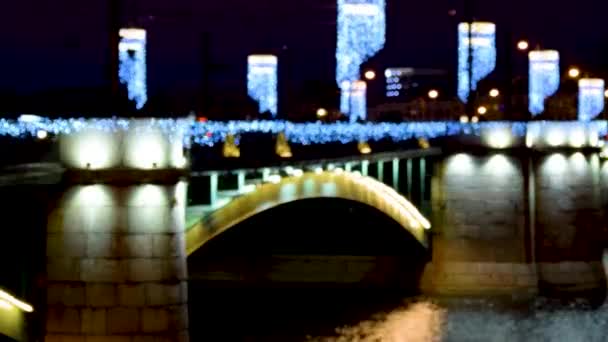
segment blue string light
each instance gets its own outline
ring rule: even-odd
[[[278,81],[277,70],[278,60],[276,56],[270,55],[250,55],[248,59],[247,84],[248,94],[251,98],[257,101],[259,105],[259,113],[270,112],[274,118],[278,111]]]
[[[88,130],[95,130],[107,132],[120,132],[136,130],[146,133],[149,129],[160,131],[172,139],[183,139],[185,147],[189,147],[193,144],[204,146],[212,146],[223,143],[227,135],[259,134],[274,135],[284,133],[289,142],[305,145],[332,143],[355,143],[361,141],[372,141],[389,140],[397,142],[420,138],[430,139],[449,136],[468,135],[480,136],[496,131],[504,132],[509,131],[513,137],[524,137],[532,135],[537,139],[556,131],[565,137],[577,132],[597,132],[597,136],[605,136],[608,131],[607,121],[575,122],[498,122],[462,123],[453,121],[431,122],[377,123],[347,123],[343,122],[329,123],[297,123],[282,121],[266,120],[262,121],[194,122],[190,119],[152,119],[143,121],[143,125],[124,118],[98,119],[72,118],[68,119],[51,119],[24,115],[18,120],[0,119],[0,135],[18,138],[35,137],[42,131],[57,135],[69,135]]]
[[[531,51],[529,54],[529,111],[534,116],[542,113],[545,108],[545,102],[547,98],[555,94],[559,88],[560,82],[560,59],[559,52],[554,50],[543,50],[541,51]]]
[[[120,38],[119,47],[119,77],[120,83],[126,85],[129,100],[134,101],[136,109],[142,109],[147,101],[146,49],[146,31],[142,29],[128,28],[130,29],[121,29],[119,33]]]
[[[496,67],[496,27],[494,23],[477,22],[473,22],[471,31],[469,31],[470,24],[466,23],[461,23],[458,28],[458,96],[462,102],[468,102],[470,88],[476,91],[478,82],[488,76]],[[470,48],[473,53],[472,60],[472,82],[469,82],[469,58]]]
[[[605,97],[604,93],[605,89],[605,81],[602,79],[580,79],[579,82],[578,116],[579,121],[587,122],[592,120],[600,114],[604,110],[605,102]]]
[[[385,0],[338,0],[337,37],[336,60],[336,81],[342,91],[340,105],[342,113],[351,114],[351,109],[349,95],[349,85],[360,79],[360,68],[363,63],[382,49],[385,43],[386,27]]]

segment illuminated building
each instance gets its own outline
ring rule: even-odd
[[[258,102],[260,113],[270,112],[274,118],[277,114],[278,110],[278,89],[277,85],[278,81],[277,71],[278,65],[278,60],[276,56],[270,55],[252,55],[248,57],[247,83],[248,95],[253,99]]]
[[[469,94],[470,90],[476,91],[479,82],[490,74],[496,68],[496,27],[494,23],[474,22],[471,30],[469,30],[470,24],[466,23],[461,23],[458,28],[458,96],[462,102],[468,102]],[[472,50],[472,63],[469,63],[469,58],[470,50]],[[468,80],[472,74],[472,81]]]
[[[529,54],[529,111],[534,116],[543,112],[545,107],[545,102],[547,98],[555,94],[559,88],[560,82],[560,68],[559,63],[560,59],[558,51],[550,50],[543,50],[541,51],[531,51]]]
[[[580,79],[578,83],[579,85],[578,112],[578,121],[591,121],[596,117],[604,110],[605,102],[604,92],[605,90],[605,81],[602,79]]]
[[[384,47],[386,30],[385,0],[338,0],[337,38],[336,59],[336,81],[342,91],[340,111],[346,114],[351,114],[349,95],[351,85],[360,79],[360,69],[362,64]]]
[[[127,87],[127,91],[128,99],[134,102],[136,109],[142,109],[147,101],[147,82],[146,59],[146,31],[142,29],[132,28],[128,28],[119,30],[120,43],[119,41],[119,82]]]

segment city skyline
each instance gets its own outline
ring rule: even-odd
[[[309,80],[329,82],[334,78],[335,58],[336,5],[334,1],[315,1],[300,9],[272,0],[252,6],[238,0],[229,0],[221,3],[199,4],[188,1],[178,1],[171,4],[159,1],[123,3],[123,26],[136,21],[149,32],[148,68],[151,92],[182,89],[199,89],[202,77],[201,36],[203,32],[209,33],[211,54],[215,62],[222,64],[221,72],[212,75],[213,85],[240,82],[245,85],[246,56],[253,53],[277,53],[281,62],[286,63],[293,82],[300,84]],[[109,57],[107,33],[106,5],[101,1],[91,1],[86,4],[70,1],[51,5],[31,0],[18,4],[10,4],[2,16],[3,32],[0,37],[5,50],[0,60],[3,76],[0,80],[0,88],[18,92],[41,91],[65,88],[103,86],[107,77],[105,67]],[[422,3],[412,6],[388,0],[387,5],[387,44],[373,61],[383,67],[435,67],[453,71],[456,54],[456,25],[463,20],[460,1],[443,1],[433,4]],[[550,2],[542,0],[527,6],[513,25],[513,39],[528,38],[531,45],[560,50],[564,62],[562,69],[572,64],[594,71],[594,76],[602,76],[608,55],[608,35],[595,27],[594,22],[600,21],[602,9],[608,6],[591,0],[582,0],[577,8],[564,12],[565,1],[551,2],[552,7],[543,7]],[[512,2],[510,11],[505,11],[505,5],[478,3],[476,19],[494,21],[497,25],[499,55],[504,46],[504,36],[509,24],[508,15],[521,9],[523,1]],[[55,23],[53,19],[58,12],[67,13],[70,20]],[[540,17],[536,22],[529,18]]]

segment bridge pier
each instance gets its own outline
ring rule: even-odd
[[[184,235],[186,190],[184,182],[174,185],[141,185],[125,187],[102,185],[74,186],[67,190],[50,213],[47,229],[47,290],[46,341],[188,341],[187,272]]]

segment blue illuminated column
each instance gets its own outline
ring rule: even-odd
[[[461,23],[458,28],[458,95],[462,102],[468,102],[469,94],[470,90],[476,90],[478,82],[488,76],[496,68],[496,25],[492,23],[480,22],[473,22],[471,31],[469,31],[470,23]],[[469,57],[470,49],[472,49],[472,82],[469,82],[470,72]]]
[[[132,28],[128,28],[119,30],[120,43],[119,41],[119,80],[121,84],[126,85],[129,100],[134,101],[136,109],[142,109],[147,100],[146,41],[146,31],[142,29]]]
[[[559,52],[554,50],[542,50],[540,51],[531,51],[529,54],[529,111],[534,116],[542,113],[545,108],[545,102],[547,98],[555,94],[559,88],[560,82],[560,59]]]
[[[587,122],[592,120],[604,110],[605,102],[605,97],[604,93],[605,89],[605,81],[602,79],[580,79],[579,82],[578,116],[578,120]]]
[[[336,81],[342,91],[340,107],[342,113],[351,114],[349,95],[351,85],[360,79],[360,68],[363,63],[383,48],[385,43],[386,25],[385,0],[338,0],[338,14],[336,60]]]
[[[277,87],[278,79],[277,73],[278,59],[275,55],[250,55],[248,58],[247,84],[248,94],[251,98],[258,102],[260,113],[270,112],[274,118],[277,114],[278,110],[278,91]]]

